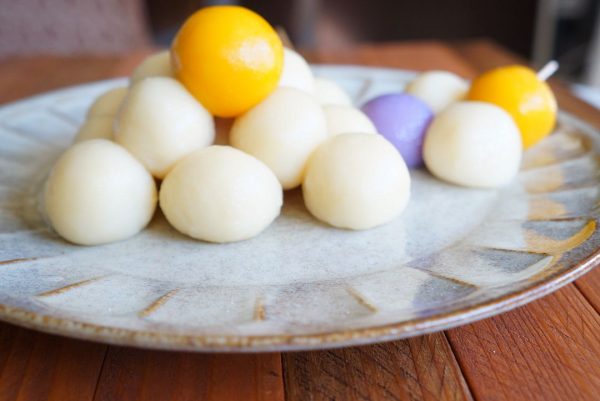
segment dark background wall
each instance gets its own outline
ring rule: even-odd
[[[155,40],[161,45],[168,46],[177,29],[186,17],[201,7],[214,4],[238,4],[246,6],[260,13],[274,25],[284,28],[296,47],[307,49],[333,49],[351,46],[358,42],[374,42],[427,39],[456,40],[479,38],[491,39],[540,66],[551,58],[559,59],[561,66],[559,74],[562,78],[577,80],[584,76],[584,70],[589,63],[589,49],[600,5],[600,0],[272,0],[149,0],[145,0],[150,23]]]
[[[229,2],[245,5],[266,17],[272,24],[283,26],[296,44],[302,47],[326,47],[337,44],[328,42],[328,37],[320,38],[319,33],[328,30],[321,24],[334,24],[339,33],[346,35],[347,41],[382,41],[420,39],[459,39],[479,37],[489,37],[527,57],[531,52],[536,6],[536,0],[353,0],[297,0],[289,1],[242,0]],[[229,3],[225,1],[177,0],[170,1],[148,0],[148,10],[152,25],[162,39],[167,39],[174,29],[192,12],[204,5],[215,3]]]

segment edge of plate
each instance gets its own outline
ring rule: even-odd
[[[124,329],[102,326],[65,318],[60,318],[29,311],[0,303],[0,320],[47,333],[62,335],[84,340],[98,341],[111,344],[155,349],[205,352],[269,352],[298,351],[361,345],[396,340],[453,328],[508,311],[537,299],[554,291],[582,276],[597,266],[600,261],[600,248],[589,256],[571,268],[548,277],[534,284],[477,305],[458,309],[433,316],[368,328],[335,331],[304,335],[246,336],[188,335]]]

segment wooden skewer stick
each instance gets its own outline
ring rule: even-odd
[[[295,48],[285,29],[281,26],[277,26],[275,29],[282,42],[284,46],[293,50],[295,49]]]
[[[545,81],[551,77],[559,68],[559,64],[557,60],[552,60],[547,63],[537,72],[537,76],[540,80]]]

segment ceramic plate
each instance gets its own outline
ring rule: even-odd
[[[111,87],[127,84],[125,80],[114,80],[64,89],[0,108],[0,319],[48,332],[112,343],[167,349],[255,351],[323,348],[396,339],[449,328],[505,311],[553,291],[591,269],[599,257],[600,236],[597,229],[600,192],[599,157],[600,136],[593,128],[563,113],[555,133],[525,155],[520,174],[513,184],[499,191],[467,189],[442,183],[423,170],[413,171],[412,199],[403,216],[384,226],[359,233],[326,227],[306,213],[299,190],[286,193],[282,216],[259,237],[238,243],[218,245],[199,242],[182,236],[166,224],[159,213],[145,231],[130,240],[98,247],[79,247],[64,242],[47,227],[39,211],[39,190],[54,160],[69,145],[93,98]],[[358,67],[318,66],[315,73],[336,80],[348,90],[357,105],[380,93],[402,90],[412,72]]]

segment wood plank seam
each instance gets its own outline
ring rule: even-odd
[[[477,397],[473,387],[474,386],[469,375],[466,374],[466,368],[464,363],[457,352],[455,344],[449,339],[446,330],[444,334],[448,342],[455,360],[456,360],[459,367],[460,367],[461,373],[469,389],[470,393],[472,397],[475,401],[480,400]],[[493,379],[500,383],[499,377],[498,379],[495,369],[484,369],[479,373],[487,374],[488,371],[493,371],[494,375]],[[473,336],[475,340],[479,343],[480,347],[484,347],[481,343],[481,339],[477,336]],[[508,399],[507,395],[503,390],[503,398]],[[465,330],[465,332],[470,334],[470,330]]]
[[[468,400],[474,401],[473,394],[471,388],[468,384],[465,373],[463,372],[462,367],[459,363],[451,343],[447,336],[446,331],[443,331],[442,333],[444,341],[450,350],[450,359],[452,360],[450,364],[457,371],[455,376],[458,378],[460,386],[464,390],[464,394]]]
[[[287,354],[283,352],[279,354],[280,358],[281,370],[283,385],[283,397],[284,401],[288,401],[290,400],[289,387],[288,380],[286,380],[287,369],[286,362],[285,363],[286,358],[284,356]]]
[[[588,295],[587,292],[582,289],[580,284],[576,281],[574,283],[575,288],[580,292],[583,297],[592,307],[600,316],[600,306],[595,303]],[[590,274],[594,271],[591,271],[587,274]],[[597,268],[593,269],[596,270]]]
[[[103,371],[104,371],[109,350],[112,346],[106,346],[105,348],[103,357],[100,369],[99,369],[93,393],[92,401],[97,399],[97,394],[99,386]]]

